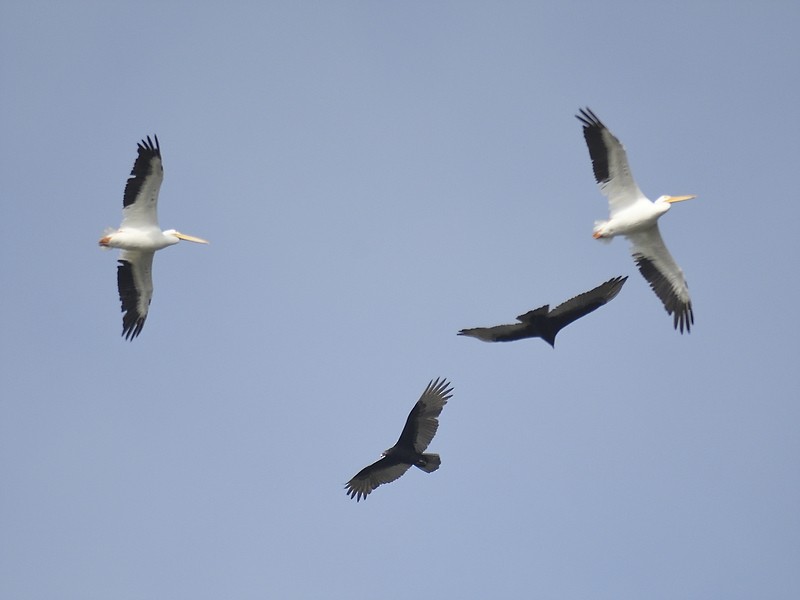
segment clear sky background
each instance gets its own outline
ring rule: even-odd
[[[800,5],[796,2],[611,2],[253,2],[211,7],[194,2],[5,2],[0,10],[2,334],[0,428],[0,597],[11,599],[425,598],[692,599],[800,598],[800,404],[797,165],[800,158]],[[588,105],[625,144],[639,185],[647,195],[698,194],[661,219],[662,234],[689,281],[697,320],[691,334],[681,336],[635,267],[623,239],[604,245],[591,239],[593,220],[607,217],[575,113]],[[115,274],[116,254],[96,247],[102,230],[120,222],[123,190],[140,138],[156,133],[161,141],[166,175],[160,198],[160,226],[208,238],[211,246],[183,244],[157,253],[155,293],[144,333],[131,344],[123,340]],[[429,476],[415,469],[358,504],[346,496],[342,484],[396,441],[409,411],[430,379],[447,376],[456,388],[430,450],[442,454],[442,468]],[[455,336],[459,328],[500,324],[544,303],[556,304],[617,275],[631,276],[616,300],[561,332],[554,351],[540,340],[493,345]]]

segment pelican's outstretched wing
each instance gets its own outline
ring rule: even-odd
[[[123,315],[123,329],[122,334],[126,339],[131,341],[140,334],[146,319],[153,292],[152,275],[152,267],[154,252],[123,251],[120,257],[117,271],[118,287]]]
[[[673,315],[674,325],[682,334],[685,329],[688,334],[694,321],[692,306],[687,284],[682,271],[669,252],[664,243],[657,224],[648,229],[637,233],[630,233],[626,235],[632,245],[631,251],[634,259],[641,273],[649,283],[652,289],[662,302],[668,314]]]
[[[580,110],[576,118],[583,123],[583,133],[591,157],[595,178],[603,194],[608,198],[610,215],[613,219],[615,214],[639,201],[648,201],[639,188],[632,176],[624,147],[588,107]]]
[[[138,144],[138,156],[134,163],[131,173],[131,177],[127,180],[123,201],[123,218],[120,230],[128,227],[146,229],[151,227],[158,228],[157,211],[157,204],[159,192],[163,179],[163,167],[158,139],[155,135],[155,144],[149,136]]]

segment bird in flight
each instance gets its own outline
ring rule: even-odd
[[[394,481],[403,475],[413,465],[428,473],[436,471],[441,463],[439,454],[424,453],[439,428],[438,418],[444,406],[452,396],[453,387],[445,379],[437,379],[430,382],[409,414],[406,423],[396,444],[382,453],[382,458],[358,472],[345,486],[347,494],[358,501],[366,497],[380,485]]]
[[[548,304],[517,317],[519,323],[459,330],[458,335],[469,336],[488,342],[505,342],[537,337],[541,338],[554,347],[556,335],[565,327],[576,320],[592,312],[612,300],[622,288],[628,277],[616,277],[591,290],[569,299],[551,311]]]
[[[695,198],[694,195],[674,196],[662,195],[653,203],[641,191],[632,176],[624,147],[590,109],[581,109],[576,117],[583,125],[583,132],[593,166],[594,175],[602,193],[608,198],[610,216],[608,220],[595,222],[593,237],[607,242],[617,235],[623,235],[629,240],[634,260],[641,273],[673,319],[675,329],[689,333],[694,320],[692,304],[684,274],[671,255],[664,243],[658,228],[658,219],[670,209],[672,204]]]
[[[160,231],[157,218],[157,205],[159,192],[163,179],[163,169],[161,153],[157,136],[154,143],[149,136],[138,144],[138,155],[126,184],[123,199],[123,219],[119,228],[106,231],[98,244],[104,248],[120,248],[122,252],[118,261],[117,274],[118,288],[123,316],[122,336],[131,341],[141,333],[147,316],[153,292],[152,267],[155,252],[184,240],[207,245],[207,240],[181,233],[173,229]]]

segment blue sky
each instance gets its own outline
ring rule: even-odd
[[[0,158],[5,214],[0,230],[3,301],[0,419],[0,597],[17,599],[406,598],[409,594],[448,598],[797,598],[800,593],[800,417],[798,364],[796,163],[800,155],[798,4],[787,2],[686,2],[654,4],[612,2],[267,2],[204,8],[193,3],[7,2],[0,18],[0,85],[3,91]],[[662,234],[689,281],[697,320],[691,334],[681,336],[632,263],[624,239],[602,245],[591,238],[593,220],[607,217],[574,113],[589,105],[625,144],[637,182],[647,195],[698,194],[662,218]],[[122,340],[114,255],[96,247],[103,228],[119,224],[124,184],[141,138],[156,133],[166,165],[160,205],[160,226],[208,238],[210,247],[181,244],[156,255],[154,297],[144,333],[131,344]],[[442,469],[428,476],[416,469],[357,504],[346,496],[342,484],[396,440],[408,412],[430,378],[450,378],[455,389],[430,450],[442,454]],[[492,345],[455,336],[459,328],[498,324],[545,303],[556,304],[617,275],[631,276],[615,301],[561,332],[554,351],[541,340]]]

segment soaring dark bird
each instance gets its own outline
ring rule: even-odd
[[[348,495],[358,501],[362,498],[366,498],[372,491],[382,484],[391,482],[399,478],[413,465],[429,473],[438,469],[442,461],[438,454],[424,454],[439,427],[438,418],[444,406],[451,397],[453,389],[446,379],[437,379],[429,383],[409,415],[400,437],[395,445],[382,453],[381,459],[358,472],[345,486]]]
[[[560,330],[574,321],[584,316],[610,301],[618,294],[628,277],[616,277],[589,291],[572,298],[550,311],[548,304],[517,317],[519,323],[483,328],[462,329],[457,334],[474,337],[487,342],[504,342],[536,337],[540,337],[554,347],[555,339]]]
[[[157,218],[157,206],[159,193],[163,178],[162,158],[158,138],[154,135],[155,143],[148,137],[138,144],[138,155],[125,188],[123,200],[123,218],[120,228],[107,230],[98,243],[103,248],[118,248],[122,250],[117,269],[118,288],[123,315],[123,336],[131,341],[139,335],[144,325],[153,293],[152,266],[155,252],[184,240],[207,245],[207,240],[181,233],[173,229],[160,231]]]
[[[689,333],[694,320],[692,305],[687,285],[682,271],[671,255],[663,241],[658,226],[658,219],[670,209],[672,204],[694,198],[694,195],[675,196],[663,195],[652,202],[642,193],[632,176],[624,147],[588,107],[575,117],[583,124],[583,133],[593,165],[594,174],[601,191],[608,199],[610,215],[608,221],[595,221],[593,238],[608,242],[617,235],[624,235],[631,244],[631,252],[638,268],[673,319],[675,329]]]

